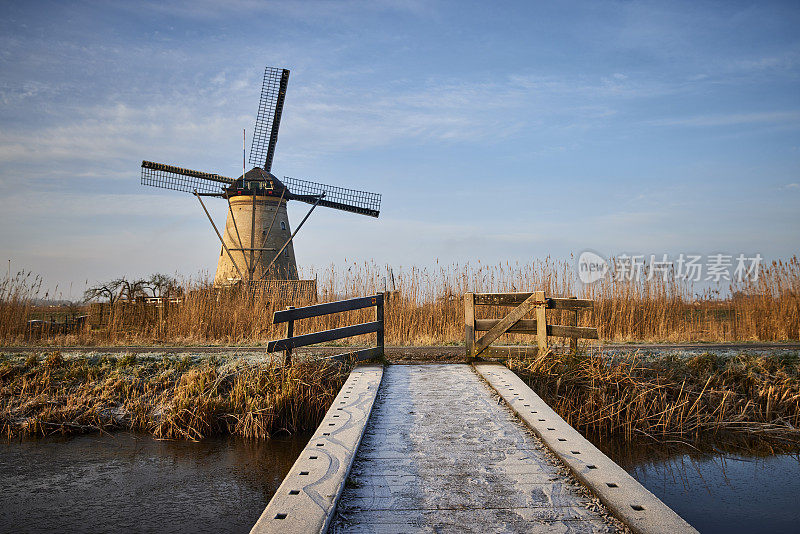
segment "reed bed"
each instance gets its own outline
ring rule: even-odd
[[[55,433],[67,434],[93,431],[132,430],[148,432],[159,438],[198,440],[216,434],[231,434],[249,438],[263,439],[277,432],[296,432],[311,431],[317,427],[347,376],[349,369],[325,362],[298,362],[290,368],[240,359],[226,360],[214,357],[194,360],[188,356],[182,359],[139,357],[129,354],[122,357],[64,357],[57,351],[43,358],[32,355],[24,361],[10,357],[0,358],[0,433],[8,437],[23,435],[43,436]]]
[[[762,267],[758,280],[725,288],[725,298],[708,291],[698,293],[692,285],[674,277],[617,281],[608,278],[587,287],[577,281],[572,262],[547,258],[524,264],[437,264],[431,268],[389,269],[371,262],[306,270],[301,277],[316,278],[320,303],[389,291],[385,319],[387,344],[399,345],[455,344],[463,342],[463,294],[468,291],[479,292],[545,291],[548,296],[589,298],[595,301],[594,309],[580,314],[579,325],[597,327],[602,340],[676,342],[687,341],[796,341],[800,335],[800,262],[794,257]],[[216,343],[224,344],[259,343],[284,336],[284,325],[272,325],[272,313],[290,304],[301,306],[309,302],[282,302],[264,294],[251,295],[238,290],[217,290],[203,280],[185,283],[182,303],[166,307],[160,315],[144,306],[122,303],[116,304],[110,321],[101,328],[86,327],[74,333],[43,336],[42,343],[90,345],[163,342],[179,344]],[[16,280],[0,293],[0,344],[10,345],[32,340],[24,327],[30,315],[29,301],[37,292],[35,284],[26,286],[23,280]],[[372,308],[300,321],[295,326],[297,334],[374,320]],[[480,317],[501,317],[508,309],[479,309]],[[506,335],[499,342],[512,343],[528,342],[529,337]],[[567,319],[550,310],[548,322],[563,325]],[[352,338],[352,344],[367,344],[366,339]]]
[[[29,272],[20,272],[12,277],[7,277],[0,282],[0,339],[16,339],[20,333],[25,331],[27,322],[31,316],[34,300],[41,293],[42,279]]]
[[[707,353],[688,358],[675,356],[646,359],[634,353],[612,359],[601,355],[570,355],[550,353],[532,360],[510,360],[507,365],[520,376],[574,428],[601,441],[605,438],[628,442],[647,437],[662,442],[675,440],[696,443],[711,441],[717,444],[733,441],[767,442],[775,446],[796,450],[800,445],[800,367],[797,354],[760,356],[743,354],[728,357]]]

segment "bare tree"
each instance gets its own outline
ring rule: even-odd
[[[107,282],[98,284],[87,289],[84,293],[84,301],[106,298],[112,305],[120,299],[132,302],[139,298],[150,296],[155,297],[164,297],[179,296],[183,294],[183,290],[176,279],[167,275],[156,273],[145,279],[129,280],[123,277]]]
[[[109,304],[113,305],[122,294],[127,282],[124,278],[120,278],[109,281],[111,282],[100,283],[87,289],[84,293],[84,300],[88,301],[105,298],[108,299]]]
[[[146,289],[148,283],[146,279],[141,279],[130,281],[123,279],[121,280],[123,281],[121,295],[124,295],[126,301],[133,302],[142,297],[147,297]]]
[[[168,275],[159,273],[155,273],[148,278],[144,286],[151,291],[153,297],[165,297],[165,298],[182,295],[183,290],[178,283],[177,279]]]

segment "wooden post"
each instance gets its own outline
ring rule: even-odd
[[[385,332],[384,309],[384,300],[385,294],[376,295],[377,299],[376,308],[376,321],[381,322],[381,327],[376,333],[377,346],[380,350],[381,356],[385,356],[384,349]]]
[[[291,347],[284,350],[284,367],[287,367],[291,366],[291,357],[292,351]],[[286,338],[289,339],[293,337],[293,320],[287,321]],[[294,309],[294,306],[287,306],[286,310]]]
[[[573,336],[570,340],[570,351],[573,355],[577,354],[578,348],[578,336]],[[577,326],[578,322],[578,310],[574,310],[572,320],[571,322],[572,326]]]
[[[475,340],[475,325],[474,302],[474,293],[468,291],[464,296],[465,324],[465,345],[466,355],[468,358],[473,356]]]
[[[537,291],[534,292],[537,301],[542,302],[542,304],[537,304],[535,308],[537,325],[537,340],[539,355],[541,356],[547,352],[547,336],[546,311],[546,304],[544,291]]]
[[[577,354],[578,346],[578,340],[577,336],[573,336],[570,340],[570,352],[573,354]],[[571,318],[571,326],[578,326],[578,310],[577,308],[572,312],[566,312],[571,313],[572,317]],[[574,299],[577,299],[577,297],[570,297]]]

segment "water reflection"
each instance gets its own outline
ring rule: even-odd
[[[708,450],[702,451],[687,446],[673,445],[662,446],[650,445],[628,446],[607,443],[599,445],[608,455],[653,493],[703,533],[800,532],[800,508],[797,504],[800,493],[800,457],[791,454],[769,455],[744,454],[740,451]]]
[[[230,438],[205,441],[201,443],[158,441],[149,436],[123,433],[0,443],[0,532],[101,532],[127,530],[142,532],[248,532],[306,443],[309,436],[286,438],[259,442]]]

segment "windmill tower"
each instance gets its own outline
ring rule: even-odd
[[[215,279],[215,286],[223,286],[242,281],[250,283],[267,279],[297,280],[298,276],[293,246],[293,239],[315,208],[321,206],[374,217],[379,217],[381,195],[287,177],[281,180],[271,173],[272,164],[289,75],[289,70],[266,67],[249,158],[252,169],[236,179],[144,160],[141,166],[141,184],[192,193],[196,196],[221,243]],[[216,197],[226,199],[228,204],[227,221],[221,233],[209,213],[201,197]],[[286,206],[291,199],[307,203],[312,206],[293,233],[290,228]]]

